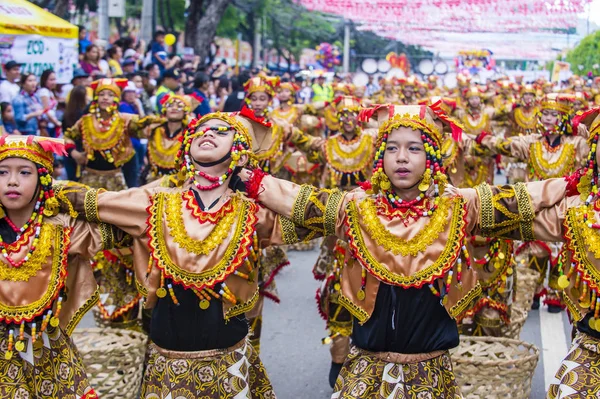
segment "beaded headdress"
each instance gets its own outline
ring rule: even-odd
[[[0,139],[0,161],[9,158],[15,157],[27,159],[46,168],[51,174],[53,170],[54,155],[66,155],[64,140],[46,137],[14,135],[3,135]]]
[[[181,172],[185,174],[185,178],[192,182],[199,190],[208,190],[222,185],[233,172],[241,156],[246,155],[252,157],[253,134],[251,131],[252,127],[240,117],[229,113],[216,112],[208,114],[200,118],[192,120],[188,125],[182,137],[182,144],[177,156],[180,163]],[[210,130],[217,131],[223,131],[234,130],[234,134],[232,146],[228,158],[230,157],[231,161],[227,171],[221,176],[209,176],[200,171],[197,171],[190,154],[190,149],[193,141]],[[230,126],[217,126],[201,128],[201,125],[210,120],[219,119]],[[214,184],[207,186],[201,186],[195,182],[195,175],[202,175]]]
[[[563,114],[570,114],[572,111],[572,104],[575,96],[569,94],[553,93],[548,93],[542,100],[540,105],[542,110],[547,109],[559,111]]]
[[[184,106],[184,113],[190,113],[191,107],[189,99],[184,96],[173,94],[167,94],[161,98],[160,103],[162,107],[161,112],[166,115],[166,109],[176,102],[181,102]]]
[[[332,85],[332,89],[334,93],[336,92],[340,92],[344,93],[344,95],[348,96],[352,95],[354,91],[354,87],[352,84],[346,83],[338,83]]]
[[[283,82],[278,85],[278,91],[284,90],[285,89],[290,90],[290,91],[294,96],[300,89],[301,88],[297,85],[291,82]]]
[[[259,75],[248,80],[244,85],[244,89],[248,96],[256,92],[264,92],[273,97],[275,94],[275,90],[279,83],[279,77],[268,77]]]
[[[122,78],[113,79],[109,78],[104,78],[95,81],[91,83],[90,87],[94,90],[94,96],[97,96],[101,91],[105,90],[109,90],[113,92],[117,97],[120,97],[123,89],[127,86],[129,80]]]
[[[483,98],[484,94],[484,93],[479,87],[475,86],[471,86],[463,91],[463,96],[466,98],[474,97],[478,97]]]
[[[366,121],[376,114],[379,127],[376,145],[376,152],[373,167],[373,174],[371,180],[372,189],[375,193],[390,190],[390,183],[383,169],[383,157],[386,149],[388,136],[392,131],[401,127],[405,127],[415,130],[420,131],[426,154],[426,168],[423,180],[431,183],[432,177],[438,194],[443,192],[444,185],[447,181],[443,167],[441,148],[443,140],[444,124],[455,125],[436,104],[436,107],[412,105],[403,106],[387,105],[381,105],[361,111],[359,121]]]
[[[10,135],[3,135],[0,139],[0,162],[8,158],[22,158],[30,161],[37,165],[40,184],[41,186],[40,195],[36,204],[36,210],[39,215],[52,216],[58,212],[59,205],[52,188],[52,176],[54,160],[54,155],[67,155],[65,148],[64,141],[61,139],[34,136]],[[4,214],[2,210],[0,214]]]
[[[334,99],[333,104],[337,111],[338,116],[341,114],[348,112],[359,112],[361,108],[360,101],[356,98],[352,96],[341,96]]]

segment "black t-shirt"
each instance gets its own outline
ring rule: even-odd
[[[440,304],[440,298],[434,295],[428,287],[406,289],[381,283],[379,288],[373,313],[371,317],[364,325],[360,325],[356,319],[353,327],[352,341],[358,347],[369,351],[380,352],[391,352],[407,354],[427,353],[439,350],[447,350],[459,345],[459,337],[456,321],[451,318],[445,308]]]

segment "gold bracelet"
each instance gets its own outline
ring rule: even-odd
[[[98,189],[91,189],[86,192],[84,202],[84,207],[86,219],[90,222],[96,223],[100,223],[101,221],[99,217],[98,210]]]

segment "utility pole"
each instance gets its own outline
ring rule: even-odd
[[[143,0],[142,8],[141,21],[140,39],[144,40],[148,44],[152,39],[154,28],[153,24],[154,20],[154,0]]]
[[[260,63],[261,49],[262,37],[261,22],[262,18],[259,16],[255,18],[254,40],[253,47],[253,58],[252,67],[257,68]]]
[[[343,71],[344,73],[348,73],[350,68],[350,23],[347,21],[345,21],[344,26],[344,36],[343,59]]]
[[[98,15],[98,34],[100,39],[108,41],[110,34],[110,28],[108,12],[108,0],[99,0]]]

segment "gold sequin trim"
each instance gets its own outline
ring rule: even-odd
[[[19,267],[14,267],[3,261],[0,261],[0,280],[5,281],[28,281],[30,278],[35,276],[43,267],[51,253],[53,238],[56,229],[51,223],[44,223],[41,228],[40,236],[36,247],[27,262]],[[31,246],[33,238],[30,238],[30,242],[27,244],[27,248]]]
[[[493,196],[492,191],[490,187],[487,182],[475,187],[478,194],[480,201],[480,227],[483,233],[489,232],[494,226],[494,209],[492,200]]]
[[[305,219],[305,209],[308,204],[310,197],[313,192],[313,186],[309,185],[302,185],[293,205],[291,219],[294,223],[304,227]]]
[[[333,190],[329,196],[325,209],[324,216],[324,236],[331,236],[335,235],[340,203],[341,203],[343,198],[343,194],[338,190]]]
[[[345,296],[340,292],[338,298],[339,303],[343,306],[358,320],[361,325],[365,323],[369,318],[369,314],[364,310],[360,307],[354,304],[350,299]]]
[[[528,192],[524,183],[516,183],[514,186],[515,195],[520,217],[520,226],[521,236],[523,240],[530,241],[535,239],[533,228],[533,221],[535,216],[535,212]]]
[[[58,295],[60,290],[64,285],[67,275],[67,269],[68,249],[70,245],[70,229],[50,224],[46,226],[51,226],[52,230],[47,238],[47,242],[54,243],[52,259],[52,264],[48,281],[48,286],[41,298],[26,305],[10,306],[5,304],[0,301],[0,318],[6,321],[20,323],[24,320],[30,320],[51,307],[54,300]]]
[[[296,226],[291,219],[281,216],[280,215],[279,220],[281,227],[282,233],[282,237],[284,244],[294,244],[300,241],[299,240],[296,230]]]
[[[393,272],[386,265],[379,262],[367,247],[363,235],[359,219],[363,219],[363,215],[359,213],[355,201],[350,201],[347,208],[347,234],[354,257],[372,274],[377,278],[389,284],[401,286],[406,288],[410,287],[421,286],[426,283],[431,283],[434,279],[442,276],[452,268],[461,251],[465,235],[465,200],[460,197],[452,198],[453,206],[451,215],[446,211],[445,217],[451,219],[447,237],[445,245],[439,256],[434,262],[411,275],[407,276]]]
[[[409,256],[415,256],[419,253],[425,251],[439,236],[443,232],[449,222],[448,213],[452,199],[445,197],[441,197],[437,208],[427,223],[412,239],[406,240],[396,236],[386,229],[379,218],[374,200],[370,198],[366,198],[359,204],[363,224],[370,237],[380,246],[396,255]]]
[[[455,319],[464,312],[474,305],[474,301],[482,294],[482,289],[479,283],[474,287],[453,306],[450,308],[449,313],[451,317]]]
[[[101,222],[98,211],[98,195],[99,189],[90,189],[85,193],[84,206],[85,214],[86,218],[89,222],[96,223]]]
[[[230,200],[232,204],[232,210],[225,213],[215,225],[206,238],[202,240],[191,238],[186,230],[183,217],[181,196],[179,192],[166,194],[165,202],[166,206],[165,210],[165,214],[169,231],[174,241],[181,248],[188,252],[198,255],[208,255],[218,247],[228,237],[237,215],[237,219],[238,231],[240,223],[243,223],[241,216],[245,214],[246,205],[240,204],[241,200],[237,197],[232,197]]]
[[[66,334],[70,336],[74,330],[80,322],[86,313],[92,309],[96,304],[99,300],[100,296],[99,290],[97,288],[90,298],[78,309],[69,322],[65,330]]]
[[[152,204],[149,209],[148,230],[150,250],[153,258],[160,269],[164,271],[166,276],[172,278],[176,283],[180,283],[189,288],[201,289],[214,286],[218,281],[222,281],[237,269],[244,261],[248,255],[257,221],[256,213],[258,208],[255,204],[248,201],[240,201],[238,222],[230,236],[229,242],[222,258],[214,263],[211,268],[198,273],[190,272],[182,268],[171,259],[166,243],[166,237],[164,229],[163,216],[166,211],[165,200],[166,193],[158,193],[152,199]]]

